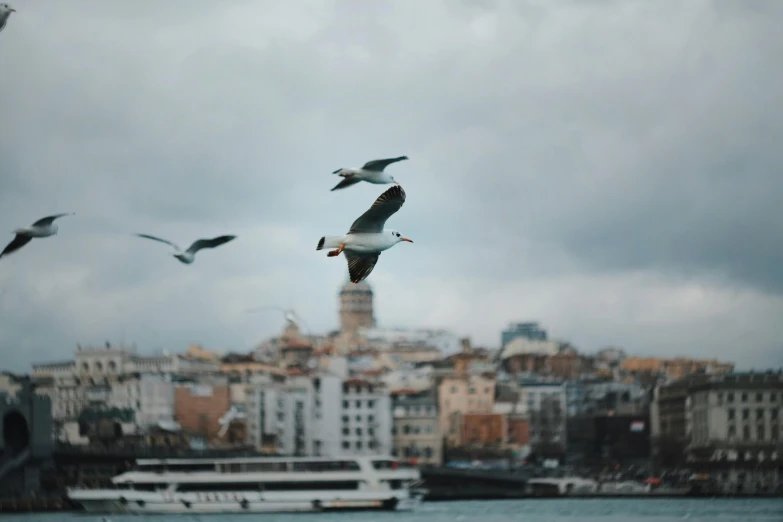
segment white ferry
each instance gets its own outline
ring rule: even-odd
[[[277,458],[254,457],[250,458],[203,459],[138,459],[134,469],[112,478],[113,489],[69,488],[67,492],[69,498],[89,512],[102,513],[224,513],[297,512],[366,509],[410,511],[416,508],[425,494],[418,469],[405,466],[393,458],[363,457],[335,458]]]

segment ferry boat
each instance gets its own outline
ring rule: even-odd
[[[85,488],[68,488],[67,496],[89,513],[226,513],[301,512],[368,509],[409,511],[416,508],[425,494],[418,469],[406,466],[392,458],[364,457],[330,458],[280,457],[254,457],[248,458],[204,459],[138,459],[133,469],[112,478],[113,487],[97,489]]]

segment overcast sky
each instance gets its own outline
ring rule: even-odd
[[[282,328],[281,313],[247,314],[245,310],[266,305],[294,308],[317,333],[337,328],[337,291],[347,278],[346,261],[314,250],[322,234],[342,234],[386,187],[363,183],[337,193],[328,191],[339,179],[330,172],[378,158],[407,154],[411,159],[388,168],[408,193],[404,207],[387,224],[413,239],[383,253],[371,277],[379,326],[446,328],[495,348],[508,321],[539,320],[554,338],[568,340],[587,353],[612,344],[637,355],[715,357],[736,361],[742,369],[783,366],[783,67],[783,1],[396,0],[392,2],[308,0],[89,0],[14,0],[14,12],[0,38],[0,223],[4,246],[14,230],[52,213],[74,211],[78,215],[62,219],[58,236],[37,240],[0,262],[0,366],[26,372],[31,362],[72,358],[76,343],[135,342],[140,352],[181,351],[194,342],[216,350],[245,351]],[[172,258],[168,246],[130,236],[134,231],[158,235],[186,245],[196,238],[231,233],[239,238],[184,265]]]

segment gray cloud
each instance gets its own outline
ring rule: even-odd
[[[76,342],[135,341],[141,350],[182,349],[191,341],[217,348],[245,349],[278,329],[282,319],[272,314],[249,316],[242,310],[266,304],[295,307],[315,331],[333,329],[336,322],[336,290],[346,277],[345,261],[326,258],[313,250],[320,235],[343,232],[382,190],[367,184],[331,194],[332,170],[374,158],[406,153],[412,160],[392,167],[409,195],[404,208],[388,224],[416,240],[386,252],[369,280],[376,290],[379,321],[386,325],[443,326],[493,346],[507,320],[534,318],[589,352],[611,342],[643,354],[719,356],[757,367],[782,364],[783,262],[781,127],[780,67],[782,7],[776,2],[628,2],[402,1],[391,4],[313,0],[306,2],[73,2],[26,3],[0,37],[2,118],[0,126],[0,220],[8,231],[52,212],[77,211],[77,216],[63,220],[58,237],[36,241],[0,264],[0,343],[6,366],[24,370],[30,361],[68,357]],[[150,232],[183,243],[204,236],[235,232],[239,239],[182,267],[164,247],[131,237],[132,232]]]

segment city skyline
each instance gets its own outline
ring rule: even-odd
[[[783,231],[781,159],[776,146],[783,134],[777,91],[783,72],[775,64],[783,43],[778,27],[783,11],[779,3],[721,4],[705,1],[679,4],[551,2],[551,8],[493,2],[399,2],[391,6],[317,1],[300,4],[171,1],[152,10],[74,0],[25,4],[1,37],[3,122],[0,133],[0,233],[6,234],[50,212],[77,212],[54,238],[36,241],[0,262],[0,346],[7,369],[27,372],[32,362],[70,357],[77,343],[128,342],[146,353],[162,348],[178,352],[194,342],[218,350],[246,351],[281,328],[280,314],[246,314],[248,308],[273,305],[296,310],[313,332],[328,332],[338,325],[337,292],[348,277],[344,262],[330,262],[314,251],[320,235],[344,228],[382,192],[368,183],[330,194],[333,169],[378,157],[409,155],[394,171],[409,198],[392,225],[417,242],[411,248],[388,251],[370,277],[379,326],[446,328],[485,346],[497,347],[500,331],[513,321],[539,321],[555,339],[567,340],[584,353],[615,345],[639,356],[714,358],[736,361],[738,370],[783,366]],[[175,238],[235,233],[238,239],[185,268],[131,235],[137,231]]]

